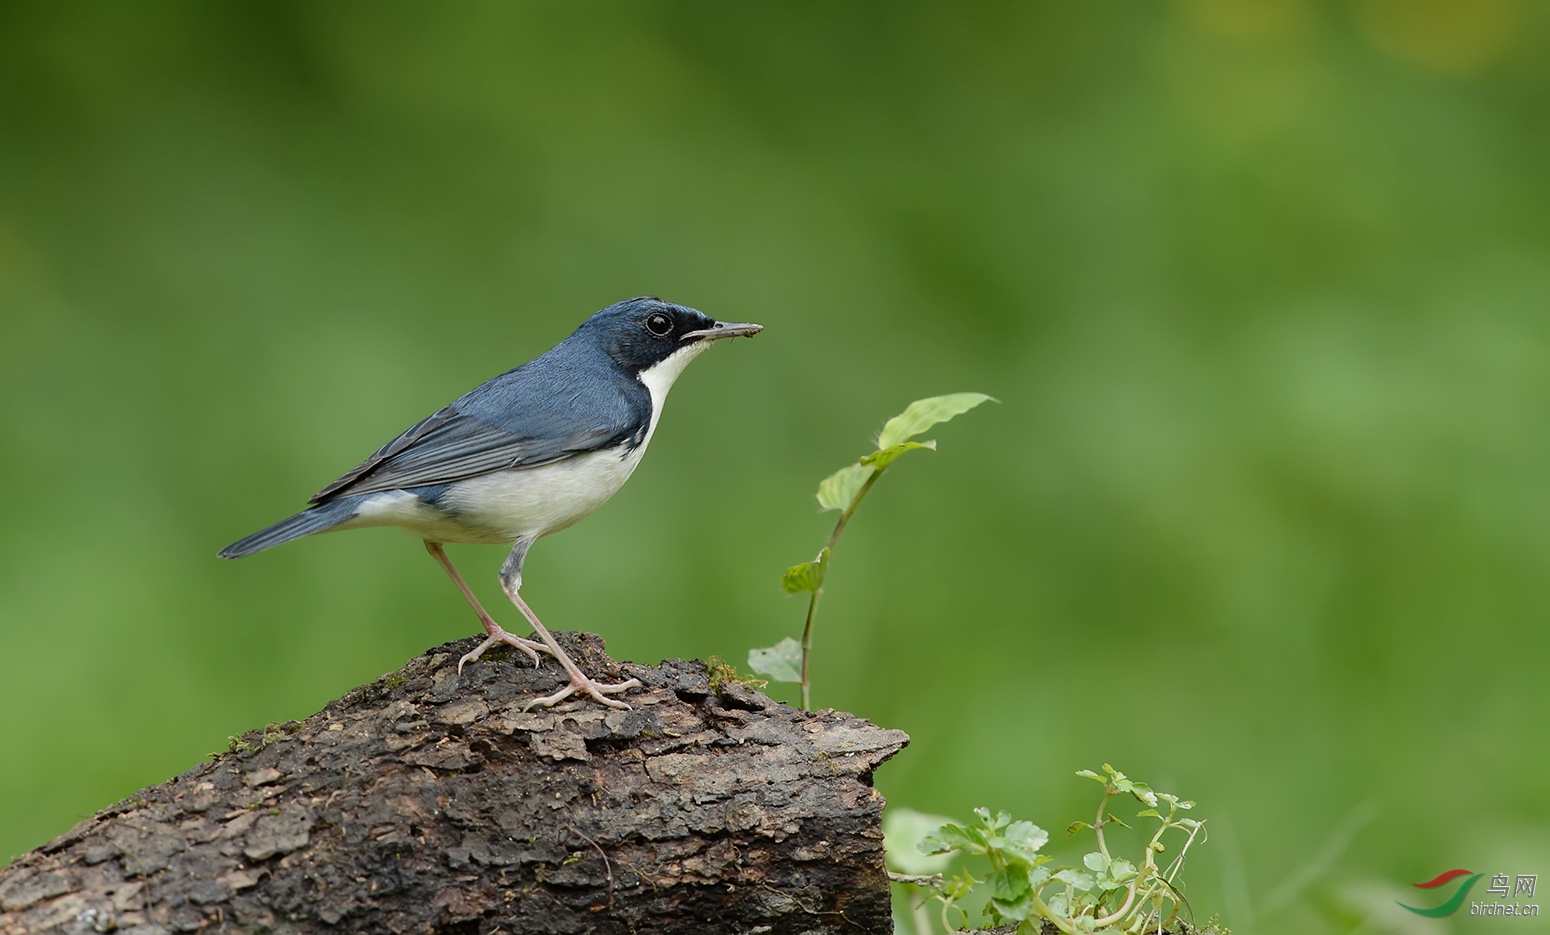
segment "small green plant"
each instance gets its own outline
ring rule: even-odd
[[[916,400],[900,414],[888,420],[876,441],[875,449],[821,481],[816,496],[823,511],[840,510],[840,515],[826,545],[813,560],[789,567],[782,576],[781,587],[789,593],[810,593],[801,642],[788,637],[774,646],[749,650],[748,661],[750,669],[775,681],[800,683],[802,708],[810,709],[809,659],[811,651],[814,623],[832,556],[841,536],[863,498],[898,457],[915,450],[935,450],[935,441],[912,441],[916,436],[993,398],[981,393],[958,393]]]
[[[258,752],[289,735],[299,732],[303,726],[301,722],[292,720],[282,723],[271,722],[262,731],[254,730],[239,736],[228,736],[228,748],[224,751],[216,751],[209,754],[213,759],[225,754],[242,754]]]
[[[976,880],[966,872],[945,883],[940,877],[907,877],[907,882],[941,904],[941,923],[950,932],[968,923],[962,903],[976,892],[988,899],[983,910],[992,926],[1017,925],[1017,935],[1035,935],[1045,920],[1067,935],[1103,932],[1136,934],[1161,932],[1175,923],[1184,898],[1176,882],[1189,848],[1199,836],[1204,841],[1204,822],[1184,816],[1195,804],[1152,789],[1104,763],[1104,774],[1082,769],[1077,775],[1098,781],[1104,788],[1093,822],[1077,821],[1068,826],[1069,835],[1092,830],[1098,849],[1085,855],[1081,867],[1051,867],[1052,858],[1041,853],[1049,834],[1029,821],[1015,821],[1004,811],[993,816],[986,808],[975,808],[976,820],[963,826],[948,823],[921,839],[916,846],[921,855],[976,855],[987,859],[991,871],[985,880]],[[1155,820],[1158,826],[1136,862],[1112,853],[1103,829],[1112,825],[1129,826],[1110,811],[1112,799],[1130,797],[1146,806],[1135,818]],[[1157,860],[1169,849],[1163,838],[1171,830],[1184,838],[1170,861],[1161,866]]]
[[[707,668],[708,683],[711,690],[719,695],[723,685],[732,684],[758,689],[765,688],[769,682],[765,680],[741,675],[733,666],[718,655],[711,655],[704,660]]]

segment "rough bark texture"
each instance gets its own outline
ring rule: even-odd
[[[595,636],[560,634],[585,669],[601,678],[637,676],[646,686],[629,694],[630,712],[575,701],[524,713],[524,703],[563,684],[552,660],[536,670],[524,657],[485,658],[458,675],[455,662],[474,640],[437,647],[306,719],[251,732],[226,753],[87,819],[59,838],[0,869],[0,933],[113,931],[138,935],[193,931],[488,933],[681,932],[855,933],[892,931],[879,821],[884,799],[871,786],[872,770],[907,744],[907,736],[838,712],[803,713],[735,683],[711,687],[704,663],[671,661],[656,668],[612,662]]]

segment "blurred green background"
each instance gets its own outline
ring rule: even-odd
[[[1550,628],[1550,19],[1544,6],[1513,0],[1195,1],[1157,4],[511,4],[266,3],[0,4],[0,856],[35,847],[96,809],[192,765],[242,730],[302,715],[435,643],[476,633],[476,620],[416,542],[386,529],[313,539],[233,564],[214,551],[283,515],[394,434],[477,383],[550,347],[599,306],[645,292],[768,326],[764,336],[710,353],[685,374],[636,479],[596,516],[533,550],[524,593],[554,628],[598,630],[621,659],[744,655],[798,630],[804,603],[779,592],[779,571],[814,554],[828,528],[811,491],[913,397],[977,389],[1002,399],[934,432],[943,450],[904,461],[864,505],[833,566],[815,660],[815,700],[910,732],[914,744],[876,777],[891,802],[959,817],[982,803],[1057,829],[1091,811],[1091,786],[1071,773],[1104,761],[1197,800],[1216,832],[1191,866],[1190,902],[1244,933],[1472,930],[1490,922],[1409,918],[1392,900],[1444,869],[1550,873]],[[459,547],[452,554],[494,608],[500,549]]]

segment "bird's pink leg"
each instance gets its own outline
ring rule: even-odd
[[[516,636],[506,631],[490,616],[447,556],[441,543],[425,541],[427,550],[449,575],[462,594],[475,611],[488,634],[486,640],[459,660],[458,669],[460,674],[464,664],[475,661],[489,648],[501,644],[510,645],[528,655],[536,666],[539,662],[537,651],[550,652],[550,647],[544,644]]]
[[[511,586],[503,576],[502,587],[508,597],[524,615],[544,643],[546,650],[561,663],[570,678],[570,683],[553,694],[535,699],[525,707],[551,706],[579,691],[606,706],[631,711],[631,706],[621,701],[607,697],[643,685],[638,679],[632,678],[616,684],[601,683],[585,675],[561,648],[534,612],[521,597],[516,588]]]

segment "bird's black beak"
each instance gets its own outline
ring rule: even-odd
[[[711,340],[744,336],[752,336],[762,331],[764,326],[758,324],[745,322],[723,322],[717,321],[709,328],[688,332],[682,335],[680,340],[685,341],[702,339]]]

